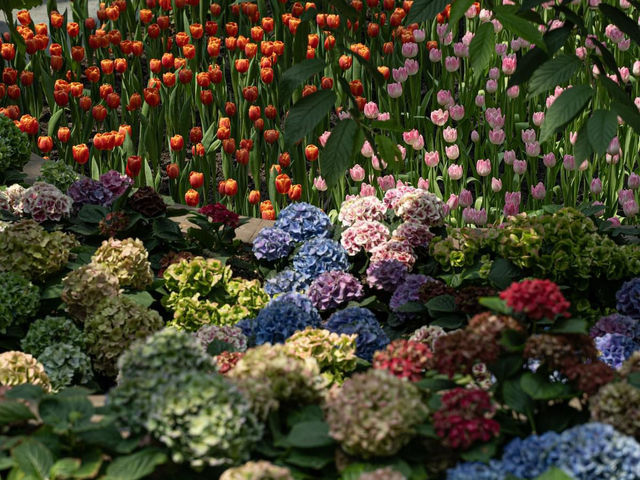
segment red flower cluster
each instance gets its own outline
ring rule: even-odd
[[[438,436],[442,438],[445,445],[452,448],[467,449],[476,442],[487,442],[499,434],[501,424],[490,418],[495,410],[487,393],[483,390],[473,389],[456,388],[446,392],[442,396],[442,406],[433,415],[435,429]]]
[[[198,212],[209,217],[212,223],[218,223],[233,228],[237,228],[239,225],[239,215],[229,210],[223,205],[219,203],[207,205],[199,209]]]
[[[401,339],[397,339],[387,346],[386,350],[376,352],[373,361],[373,368],[387,370],[399,378],[406,378],[414,382],[420,380],[423,376],[424,371],[430,368],[433,355],[427,345],[419,342]]]
[[[500,293],[500,298],[506,301],[507,305],[516,312],[524,314],[534,320],[548,319],[552,320],[558,315],[569,317],[568,309],[571,305],[564,297],[555,283],[549,280],[534,279],[532,280],[524,280],[518,283],[514,282],[510,287]]]
[[[220,374],[225,374],[232,370],[238,362],[243,356],[245,352],[231,352],[225,351],[214,357]]]

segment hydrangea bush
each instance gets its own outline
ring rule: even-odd
[[[289,234],[295,243],[308,240],[314,237],[329,237],[331,233],[331,221],[327,215],[317,207],[303,202],[290,204],[279,213],[275,226]]]
[[[14,326],[23,324],[31,318],[37,313],[40,302],[40,290],[28,280],[20,275],[9,272],[0,272],[0,333],[5,333],[8,328]]]
[[[93,376],[90,358],[79,348],[75,345],[64,343],[56,343],[46,347],[44,351],[37,357],[39,362],[42,364],[50,381],[52,390],[57,391],[69,386],[76,385],[83,385],[92,380]]]
[[[105,264],[93,262],[82,266],[72,271],[63,279],[62,283],[63,287],[61,295],[61,299],[65,302],[67,310],[72,317],[79,321],[83,321],[86,316],[94,311],[98,303],[104,298],[117,296],[120,291],[119,287],[120,285],[118,277]]]
[[[148,253],[142,241],[138,239],[129,238],[122,240],[111,238],[104,241],[96,251],[92,257],[91,262],[95,264],[100,264],[108,269],[118,280],[120,287],[128,287],[139,290],[144,290],[153,280],[153,274],[150,263],[148,259]]]
[[[21,341],[21,346],[24,351],[36,357],[38,357],[50,346],[62,343],[83,349],[85,344],[83,332],[68,318],[57,316],[47,316],[32,322],[26,335]]]

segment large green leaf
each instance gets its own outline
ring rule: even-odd
[[[530,372],[525,372],[520,379],[520,385],[523,391],[536,400],[552,400],[563,396],[570,392],[570,388],[569,386],[559,382],[551,382],[543,375]]]
[[[406,21],[407,24],[417,22],[432,21],[450,2],[450,0],[415,0],[412,5]]]
[[[166,462],[167,458],[166,454],[155,448],[149,448],[139,452],[125,456],[116,458],[109,466],[106,471],[106,475],[102,480],[137,480],[145,477],[153,473],[156,467]]]
[[[67,396],[59,395],[47,397],[40,402],[38,412],[43,422],[53,427],[54,431],[58,433],[64,433],[70,430],[88,426],[95,411],[93,406],[86,396],[74,395]]]
[[[562,470],[556,467],[552,467],[552,468],[541,475],[535,478],[535,480],[571,480],[574,478],[569,475]]]
[[[333,187],[340,179],[344,177],[346,171],[351,165],[351,156],[353,149],[354,138],[358,129],[357,123],[351,119],[346,119],[338,122],[333,129],[325,146],[320,156],[320,171],[329,188]]]
[[[587,334],[589,330],[589,325],[587,320],[581,318],[577,318],[569,318],[556,321],[551,329],[552,332],[557,333],[566,333],[583,334]]]
[[[307,59],[294,65],[285,71],[279,83],[279,92],[280,98],[285,99],[290,98],[295,89],[302,84],[313,75],[322,72],[325,65],[321,59],[315,58],[313,59]]]
[[[606,110],[595,110],[592,114],[587,123],[587,132],[589,141],[594,151],[598,154],[604,154],[616,133],[617,127],[617,116],[614,112]]]
[[[54,461],[51,451],[44,445],[38,441],[33,439],[28,439],[13,449],[12,454],[19,468],[28,478],[42,480],[46,479],[49,475],[49,471],[53,465]]]
[[[495,35],[492,23],[488,22],[480,25],[476,33],[469,46],[469,56],[472,69],[476,78],[481,77],[491,64],[491,62],[495,54]]]
[[[518,7],[510,5],[502,5],[494,8],[494,12],[496,17],[505,28],[512,34],[517,35],[534,44],[544,50],[548,49],[543,39],[542,35],[534,24],[528,20],[518,15]]]
[[[449,25],[456,26],[459,20],[463,17],[465,13],[474,2],[474,0],[457,0],[452,2],[449,16]],[[491,25],[492,29],[494,27]]]
[[[49,474],[52,479],[67,479],[72,477],[75,472],[79,469],[81,465],[81,461],[76,458],[68,458],[63,458],[55,462],[55,463],[50,470]]]
[[[312,131],[317,124],[327,116],[334,106],[336,99],[336,94],[331,90],[321,90],[300,99],[290,110],[286,119],[284,136],[286,145],[290,146],[302,139]]]
[[[287,446],[299,448],[315,448],[333,445],[334,441],[329,435],[329,428],[328,424],[320,420],[302,422],[295,424],[287,436],[281,442],[277,442],[282,446]]]
[[[375,140],[379,156],[386,162],[391,166],[394,161],[401,159],[401,153],[396,144],[392,139],[384,135],[380,134],[375,137]]]
[[[536,69],[531,77],[529,85],[529,91],[531,95],[537,95],[545,92],[559,85],[564,85],[569,81],[581,64],[581,61],[574,55],[570,55],[562,54],[546,62]]]
[[[29,9],[33,8],[42,4],[42,0],[2,0],[0,8],[7,10]]]
[[[593,149],[589,139],[589,136],[587,130],[587,124],[583,124],[578,132],[576,141],[574,147],[574,154],[576,162],[581,162],[586,159],[590,158],[593,153]]]
[[[631,107],[623,103],[615,102],[611,104],[612,109],[626,122],[632,127],[636,134],[640,134],[640,115],[635,107]]]
[[[502,395],[505,403],[516,412],[525,414],[533,408],[533,404],[532,400],[522,388],[520,384],[520,377],[506,379],[502,386]]]
[[[567,89],[555,100],[547,112],[541,130],[540,142],[544,142],[549,138],[558,130],[577,117],[582,111],[594,94],[594,90],[589,85],[579,85]]]
[[[15,401],[4,400],[3,402],[0,402],[0,425],[3,425],[11,423],[27,421],[35,418],[35,417],[29,408],[23,403]]]
[[[496,286],[499,290],[503,290],[510,286],[514,282],[523,277],[523,272],[510,261],[503,258],[497,258],[492,265],[489,273],[488,280]]]
[[[640,43],[640,29],[637,23],[619,9],[613,6],[602,3],[598,7],[603,14],[623,32],[629,36],[633,40],[636,45]]]

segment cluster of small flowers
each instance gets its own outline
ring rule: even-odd
[[[568,311],[570,304],[564,297],[555,283],[549,280],[535,279],[530,280],[528,279],[518,283],[514,282],[510,287],[500,293],[500,298],[506,301],[507,305],[513,310],[518,313],[524,314],[532,320],[540,320],[545,319],[554,320],[558,315],[569,317]]]
[[[362,249],[366,252],[371,252],[377,247],[386,242],[389,237],[389,229],[383,224],[375,220],[361,220],[354,223],[342,232],[341,243],[349,255],[353,256],[359,253]]]
[[[212,223],[219,223],[232,228],[237,228],[239,225],[239,215],[229,210],[223,205],[220,202],[219,203],[206,205],[199,209],[198,212],[207,216]]]
[[[399,378],[406,378],[414,382],[420,380],[426,370],[430,368],[431,362],[433,355],[430,349],[423,343],[415,341],[401,339],[397,339],[387,346],[385,350],[376,352],[373,359],[373,368],[378,369],[387,370]]]
[[[360,299],[364,293],[363,285],[351,274],[340,271],[329,271],[321,274],[311,283],[308,290],[308,294],[316,308],[321,311],[324,311],[336,308],[351,301]]]
[[[26,189],[17,184],[8,187],[4,192],[0,192],[0,209],[6,210],[17,216],[27,215],[31,216],[34,220],[40,223],[48,220],[57,222],[70,215],[73,201],[70,197],[66,195],[53,185],[43,182],[36,182],[34,185]]]
[[[387,206],[375,196],[360,196],[343,202],[340,208],[338,219],[344,226],[352,226],[355,222],[364,220],[371,221],[382,221],[387,210]]]

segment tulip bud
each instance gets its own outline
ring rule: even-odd
[[[49,153],[53,148],[53,140],[51,137],[47,136],[40,136],[37,140],[37,145],[39,150],[45,154]]]
[[[199,194],[196,190],[192,189],[189,189],[185,194],[185,201],[188,206],[196,207],[199,203]]]
[[[202,187],[204,183],[204,177],[203,173],[199,172],[191,171],[189,175],[189,182],[192,188],[197,189]]]
[[[301,197],[301,193],[302,189],[300,184],[295,184],[297,185],[292,185],[287,193],[289,198],[293,201],[298,201]]]
[[[170,179],[176,179],[179,175],[179,167],[177,163],[172,163],[167,166],[167,174]]]
[[[305,147],[305,157],[306,157],[308,161],[314,161],[318,159],[319,154],[319,150],[317,146],[313,144],[310,144]]]
[[[140,156],[130,156],[127,160],[126,169],[126,173],[129,177],[134,178],[138,176],[141,170],[142,164],[142,160]]]
[[[77,163],[81,165],[86,164],[89,158],[89,150],[86,144],[80,144],[72,147],[72,154],[74,159]]]
[[[248,199],[249,203],[253,205],[255,205],[259,203],[261,198],[260,192],[257,190],[251,190],[249,194]]]

